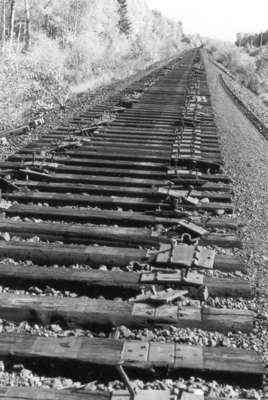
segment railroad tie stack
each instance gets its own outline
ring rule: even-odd
[[[238,232],[243,222],[233,216],[232,182],[225,172],[203,62],[199,50],[190,50],[145,80],[134,84],[123,95],[112,98],[110,102],[72,117],[65,125],[52,130],[0,163],[2,181],[0,262],[0,280],[8,286],[73,288],[80,296],[76,298],[0,293],[0,317],[18,323],[25,321],[45,325],[58,321],[65,325],[111,332],[104,338],[54,338],[19,335],[0,335],[0,356],[11,360],[51,360],[113,369],[123,365],[126,370],[139,377],[146,372],[167,370],[167,376],[180,373],[219,375],[227,381],[236,376],[260,386],[263,374],[262,355],[254,351],[231,347],[190,346],[173,341],[165,343],[147,340],[133,340],[112,334],[122,325],[131,329],[166,327],[197,329],[227,333],[241,331],[250,333],[254,325],[255,314],[247,310],[211,307],[206,300],[217,296],[248,299],[253,296],[253,287],[246,277],[247,265],[241,253],[242,244]],[[89,393],[87,398],[116,400],[131,397],[128,392],[113,393]],[[16,398],[16,389],[1,388],[4,398]],[[40,398],[61,398],[59,394],[39,390]],[[171,392],[154,393],[154,399],[164,400],[172,398]],[[180,400],[196,399],[194,394],[181,393],[173,398]],[[34,399],[37,392],[25,389],[25,398]],[[66,398],[83,399],[83,393],[66,394]],[[142,392],[135,398],[149,399],[148,393]]]

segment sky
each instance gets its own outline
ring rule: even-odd
[[[252,32],[257,33],[268,30],[268,0],[147,0],[149,7],[157,9],[167,16],[173,19],[180,20],[183,24],[183,29],[185,34],[193,34],[198,33],[203,36],[229,41],[235,41],[237,32],[243,32],[248,33]]]

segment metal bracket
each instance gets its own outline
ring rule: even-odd
[[[196,251],[194,259],[194,266],[201,268],[209,269],[213,269],[215,258],[216,253],[215,250],[210,250],[203,247],[198,246],[196,250]]]
[[[215,250],[210,250],[204,247],[198,246],[199,247],[185,245],[185,244],[172,245],[168,244],[160,244],[160,251],[156,254],[156,258],[155,260],[158,265],[162,265],[176,267],[195,267],[203,269],[212,269],[214,265],[215,255],[216,254]]]
[[[140,283],[149,284],[157,284],[161,285],[168,284],[180,284],[180,286],[204,286],[204,275],[194,271],[174,270],[174,272],[157,271],[148,273],[141,273]]]

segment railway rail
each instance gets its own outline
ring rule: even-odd
[[[263,353],[230,346],[205,346],[184,344],[178,340],[132,340],[119,333],[121,326],[131,329],[154,329],[170,327],[224,332],[252,332],[257,315],[250,310],[209,306],[208,298],[222,297],[245,300],[254,297],[254,286],[247,277],[247,263],[243,256],[239,230],[244,223],[234,216],[231,179],[225,174],[218,133],[213,114],[203,61],[199,50],[191,50],[145,79],[132,85],[124,95],[114,97],[107,103],[74,116],[64,124],[25,146],[0,164],[1,187],[0,252],[0,280],[12,290],[0,295],[0,318],[18,323],[25,321],[43,326],[56,322],[68,326],[90,329],[98,335],[75,337],[42,337],[25,334],[0,334],[0,357],[10,363],[18,361],[32,365],[45,364],[77,365],[77,374],[83,368],[93,368],[96,377],[103,376],[100,369],[105,369],[107,378],[117,372],[128,390],[101,393],[48,391],[39,389],[0,388],[0,398],[84,399],[159,399],[195,400],[195,394],[182,391],[174,394],[168,391],[134,392],[127,374],[134,378],[144,376],[171,377],[188,374],[215,376],[229,382],[236,378],[260,389],[264,372]],[[76,296],[47,296],[44,291],[49,285],[61,291],[76,291]],[[109,112],[109,119],[102,117]],[[104,332],[101,338],[97,332]]]

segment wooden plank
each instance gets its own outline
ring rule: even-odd
[[[216,255],[214,265],[214,269],[217,269],[225,272],[238,271],[246,271],[246,265],[242,258],[238,256],[220,255]]]
[[[205,306],[202,310],[202,320],[205,326],[208,322],[208,326],[210,325],[209,321],[213,321],[213,326],[214,324],[216,330],[221,329],[225,324],[226,321],[228,326],[229,331],[239,331],[241,326],[247,326],[248,331],[251,331],[253,328],[253,313],[249,311],[245,311],[244,313],[241,313],[240,310],[226,309],[220,309],[208,307]]]
[[[5,242],[0,242],[0,256],[26,261],[30,260],[39,265],[73,265],[77,264],[94,266],[105,265],[122,267],[128,265],[131,261],[142,262],[146,262],[159,264],[159,260],[157,261],[158,252],[152,253],[149,257],[146,250],[130,248],[126,248],[102,246],[95,246],[59,245],[55,246],[36,243],[20,242],[15,241]],[[214,268],[223,271],[243,271],[246,267],[241,257],[236,256],[218,255],[215,257]],[[174,261],[174,267],[190,266],[188,257]],[[172,262],[164,262],[160,264],[164,267],[172,267]]]
[[[231,352],[230,349],[225,347],[219,347],[213,348],[203,347],[203,355],[204,369],[210,370],[212,367],[215,372],[217,371],[229,373],[235,372],[235,370],[239,370],[240,373],[247,373],[252,370],[253,366],[255,369],[256,367],[255,374],[262,374],[264,370],[262,363],[259,362],[259,358],[260,354],[255,352],[247,351],[241,352],[241,349],[233,348]]]
[[[0,399],[3,400],[66,400],[111,400],[111,392],[95,392],[72,390],[48,390],[40,388],[28,387],[17,387],[11,386],[7,387],[1,386],[0,389]]]
[[[132,161],[142,160],[143,162],[166,163],[170,158],[169,154],[165,157],[157,155],[151,152],[150,154],[141,154],[136,151],[131,153],[127,153],[124,151],[119,151],[103,149],[102,148],[90,149],[80,148],[79,150],[66,150],[65,153],[68,156],[83,157],[87,158],[112,159],[112,160],[116,159]],[[2,163],[0,165],[2,168]]]
[[[12,221],[0,218],[0,232],[7,232],[11,234],[18,234],[23,237],[32,237],[36,235],[43,239],[49,238],[53,240],[83,244],[87,244],[99,242],[106,242],[112,244],[123,243],[127,244],[131,247],[137,247],[138,244],[155,246],[159,246],[160,240],[169,242],[169,238],[161,238],[161,232],[154,232],[150,229],[142,228],[127,228],[107,226],[94,226],[50,223],[32,223]]]
[[[160,137],[156,137],[153,135],[133,135],[121,134],[103,133],[104,132],[97,134],[99,135],[94,137],[94,141],[107,140],[111,140],[115,143],[121,143],[119,142],[130,143],[134,143],[147,144],[149,143],[153,145],[159,145],[164,144],[172,146],[174,139],[174,135],[169,135]],[[56,139],[60,139],[61,140],[65,138],[68,140],[68,135],[64,136],[61,134],[46,134],[36,144],[31,144],[27,145],[24,149],[28,149],[37,147],[38,149],[41,145],[48,144],[53,144],[52,141]],[[77,134],[72,134],[71,139],[76,139],[78,142],[82,135]]]
[[[97,300],[84,298],[59,298],[47,296],[43,297],[36,296],[8,294],[0,294],[0,318],[17,322],[21,322],[25,321],[47,325],[57,320],[64,322],[67,326],[88,328],[94,326],[110,327],[123,325],[131,328],[142,327],[152,327],[156,325],[172,325],[182,329],[187,327],[210,330],[215,330],[227,332],[231,330],[248,332],[252,330],[254,313],[248,311],[221,309],[216,309],[209,307],[179,307],[175,305],[152,306],[142,303],[137,305],[129,302],[101,300]]]
[[[245,225],[245,224],[242,220],[230,217],[224,218],[226,217],[222,218],[212,218],[204,219],[200,222],[199,221],[199,219],[197,219],[193,218],[193,221],[199,223],[202,223],[202,226],[206,227],[208,229],[213,229],[217,228],[224,229],[233,230],[237,230]]]
[[[10,257],[16,260],[22,260],[24,261],[31,260],[38,265],[51,265],[55,264],[60,265],[73,265],[77,264],[94,266],[107,265],[117,267],[128,265],[131,261],[143,262],[147,259],[146,254],[147,254],[146,250],[141,250],[130,248],[122,248],[102,246],[101,247],[91,246],[68,246],[60,245],[56,246],[42,245],[34,243],[18,242],[0,242],[0,257]]]
[[[3,281],[12,283],[27,282],[32,282],[36,284],[43,284],[50,283],[64,285],[75,285],[79,288],[84,287],[90,287],[117,288],[134,289],[139,290],[140,286],[140,273],[118,271],[114,272],[113,271],[91,270],[80,270],[65,268],[50,268],[33,266],[8,264],[6,263],[0,263],[0,276]],[[17,280],[13,280],[15,276]]]
[[[240,248],[240,250],[243,246],[242,241],[236,236],[228,234],[208,234],[203,236],[200,239],[199,244],[204,246],[209,245],[214,245],[225,248]]]
[[[166,172],[156,171],[141,169],[130,169],[116,168],[94,167],[87,167],[71,165],[61,165],[56,163],[52,163],[48,164],[44,163],[43,168],[44,170],[75,174],[76,173],[90,175],[90,174],[95,175],[118,176],[126,176],[136,178],[162,179],[165,180],[167,179]],[[0,168],[4,170],[12,168],[17,170],[23,168],[27,167],[27,164],[22,165],[16,162],[7,162],[0,164]],[[29,163],[28,167],[32,167],[32,163]]]
[[[204,347],[198,346],[180,345],[176,344],[175,347],[175,358],[174,362],[176,367],[180,369],[183,368],[190,369],[194,369],[198,366],[200,369],[204,369],[203,348]]]
[[[33,360],[39,358],[47,360],[52,359],[63,361],[80,361],[86,363],[101,365],[114,365],[119,363],[121,356],[123,346],[123,342],[110,339],[97,339],[81,337],[75,338],[65,338],[61,339],[37,337],[33,336],[13,335],[1,335],[0,340],[0,356],[10,358],[15,357],[21,359],[25,359],[25,358]]]
[[[229,184],[231,179],[227,177],[228,176],[222,174],[216,173],[209,175],[202,173],[196,172],[198,173],[194,173],[194,171],[180,169],[177,174],[174,169],[168,169],[168,174],[170,178],[174,184],[182,184],[182,182],[188,182],[190,183],[195,182],[200,184],[208,182],[220,182]]]
[[[160,243],[170,243],[170,236],[166,236],[162,234],[160,229],[154,231],[148,228],[137,228],[106,226],[95,226],[51,223],[44,223],[40,222],[36,223],[12,221],[0,218],[0,232],[7,232],[11,235],[18,234],[23,238],[30,238],[36,235],[43,241],[61,241],[65,243],[90,244],[94,243],[110,245],[126,245],[130,247],[137,247],[138,245],[159,247]],[[234,236],[208,235],[200,237],[199,245],[211,245],[215,244],[222,247],[242,247],[241,241]],[[193,224],[188,226],[179,224],[178,228],[182,232],[192,232],[191,228],[195,234],[194,227],[196,226],[198,233],[207,232]]]
[[[164,153],[167,152],[171,151],[172,145],[172,144],[163,143],[157,144],[150,143],[145,142],[141,143],[132,142],[126,142],[123,140],[119,141],[115,141],[107,139],[103,139],[99,136],[97,141],[94,137],[91,141],[90,146],[86,146],[86,148],[90,149],[90,147],[94,146],[98,147],[96,146],[102,147],[111,146],[111,149],[115,148],[119,148],[122,149],[126,148],[129,150],[134,150],[139,148],[140,147],[145,152],[146,150],[151,148],[151,149],[153,153],[158,152]]]
[[[3,198],[10,201],[31,202],[47,202],[50,204],[87,206],[104,206],[107,208],[112,208],[121,207],[125,209],[145,210],[166,209],[172,209],[172,205],[166,201],[159,199],[159,201],[152,199],[149,197],[138,197],[102,196],[87,195],[71,194],[72,195],[51,192],[19,192],[3,193]],[[214,203],[204,204],[202,203],[192,204],[188,202],[186,204],[182,204],[183,209],[190,210],[200,210],[215,213],[220,209],[227,213],[233,213],[234,207],[232,204],[226,203]]]
[[[167,226],[178,225],[180,224],[180,218],[172,218],[150,215],[145,213],[105,210],[76,210],[70,207],[59,208],[53,207],[48,207],[20,205],[14,205],[7,209],[1,209],[9,216],[14,216],[29,217],[47,219],[75,221],[85,223],[89,222],[94,223],[102,223],[106,225],[111,224],[116,224],[120,226],[143,226],[150,225],[154,226],[160,224]],[[222,228],[236,230],[243,224],[238,220],[231,218],[226,219],[208,218],[203,219],[198,217],[194,217],[193,222],[200,225],[204,228]]]
[[[121,177],[118,180],[118,177],[106,176],[83,175],[75,174],[53,173],[48,174],[44,174],[43,180],[47,182],[57,182],[70,183],[68,182],[76,183],[78,182],[82,184],[99,184],[108,185],[134,187],[149,187],[158,186],[160,183],[164,185],[168,185],[168,181],[159,182],[159,180],[149,179],[144,179],[125,177]],[[21,169],[15,173],[17,177],[20,177],[28,175],[31,179],[36,179],[36,173],[29,168],[24,168],[26,169]],[[41,175],[37,176],[39,182],[41,180]]]
[[[27,187],[31,189],[48,192],[49,191],[67,193],[65,192],[80,193],[85,193],[103,195],[115,195],[120,196],[124,195],[136,197],[137,196],[151,197],[156,199],[166,197],[159,190],[158,188],[149,188],[127,187],[116,185],[100,185],[96,184],[96,185],[83,184],[79,182],[71,184],[71,183],[42,182],[31,181],[15,180],[11,183],[17,186],[17,190],[20,187]],[[191,196],[200,199],[207,198],[211,201],[231,201],[231,195],[227,193],[222,193],[204,192],[196,190],[191,193]],[[179,193],[183,188],[183,187],[170,190],[175,192]]]
[[[70,207],[59,208],[53,207],[30,206],[24,205],[14,205],[7,209],[2,209],[2,212],[5,212],[7,216],[14,216],[18,215],[22,217],[29,217],[46,219],[74,221],[85,223],[111,224],[116,224],[122,226],[141,226],[152,225],[154,226],[160,224],[170,226],[179,224],[180,218],[168,218],[155,216],[144,213],[109,210],[77,210]]]
[[[150,147],[144,149],[140,146],[137,144],[136,146],[134,143],[123,146],[123,144],[118,144],[110,142],[104,143],[98,143],[97,141],[88,146],[83,146],[84,151],[85,150],[97,152],[102,151],[106,152],[109,148],[111,152],[118,152],[119,154],[125,152],[126,156],[128,154],[130,155],[134,153],[134,152],[138,150],[140,155],[147,157],[151,157],[152,152],[155,157],[158,156],[160,159],[165,160],[169,158],[170,154],[170,146],[169,146],[161,151],[161,147],[159,150],[155,149],[153,151],[148,148]]]
[[[250,298],[254,294],[250,284],[247,280],[237,279],[209,278],[201,275],[202,279],[195,280],[195,279],[184,280],[180,274],[180,279],[177,278],[177,273],[173,279],[174,274],[168,274],[169,278],[165,278],[158,280],[155,279],[156,274],[115,271],[87,270],[76,270],[61,268],[51,268],[32,266],[8,264],[0,263],[0,279],[13,287],[20,282],[37,285],[71,285],[78,290],[95,287],[99,288],[105,292],[106,288],[139,290],[143,287],[150,287],[154,284],[163,287],[170,287],[170,285],[177,288],[203,286],[208,288],[208,291],[211,296],[222,296],[241,297]],[[152,276],[152,279],[141,279],[146,275]]]
[[[112,392],[91,392],[87,390],[57,390],[28,387],[18,387],[10,386],[8,387],[0,386],[0,399],[3,400],[73,400],[131,400],[130,393],[126,390],[116,390]],[[176,396],[167,390],[143,390],[136,393],[135,400],[209,400],[219,400],[219,398],[213,397],[205,397],[184,391]],[[222,400],[228,400],[228,398],[222,398]],[[236,397],[234,400],[238,400]],[[239,399],[243,400],[247,399]]]
[[[168,209],[172,207],[166,202],[159,200],[149,199],[151,198],[108,196],[101,196],[73,194],[42,192],[14,192],[12,193],[3,193],[3,198],[10,201],[31,202],[39,203],[40,202],[47,202],[53,205],[73,205],[86,207],[91,206],[105,207],[109,209],[113,209],[119,207],[126,209],[145,210],[154,210],[160,207],[163,209]],[[211,202],[211,210],[213,208]]]
[[[158,163],[139,161],[114,160],[96,159],[87,159],[75,157],[65,156],[53,156],[53,162],[62,165],[67,165],[90,166],[100,166],[124,168],[130,168],[160,170],[166,170],[166,163]],[[39,149],[29,149],[30,154],[27,156],[27,149],[22,149],[19,154],[16,154],[9,157],[9,161],[19,162],[25,165],[32,165],[33,155],[32,157],[33,151],[37,151]],[[46,157],[36,154],[35,158],[35,162],[37,165],[37,161],[44,162],[50,162],[51,158],[49,155]],[[48,146],[43,146],[45,150]],[[42,149],[40,147],[40,152]]]
[[[247,280],[243,279],[238,279],[212,278],[206,277],[204,281],[204,286],[207,287],[208,291],[211,296],[220,296],[225,297],[229,296],[234,298],[243,297],[248,298],[252,297],[255,291],[253,287],[252,283]]]

